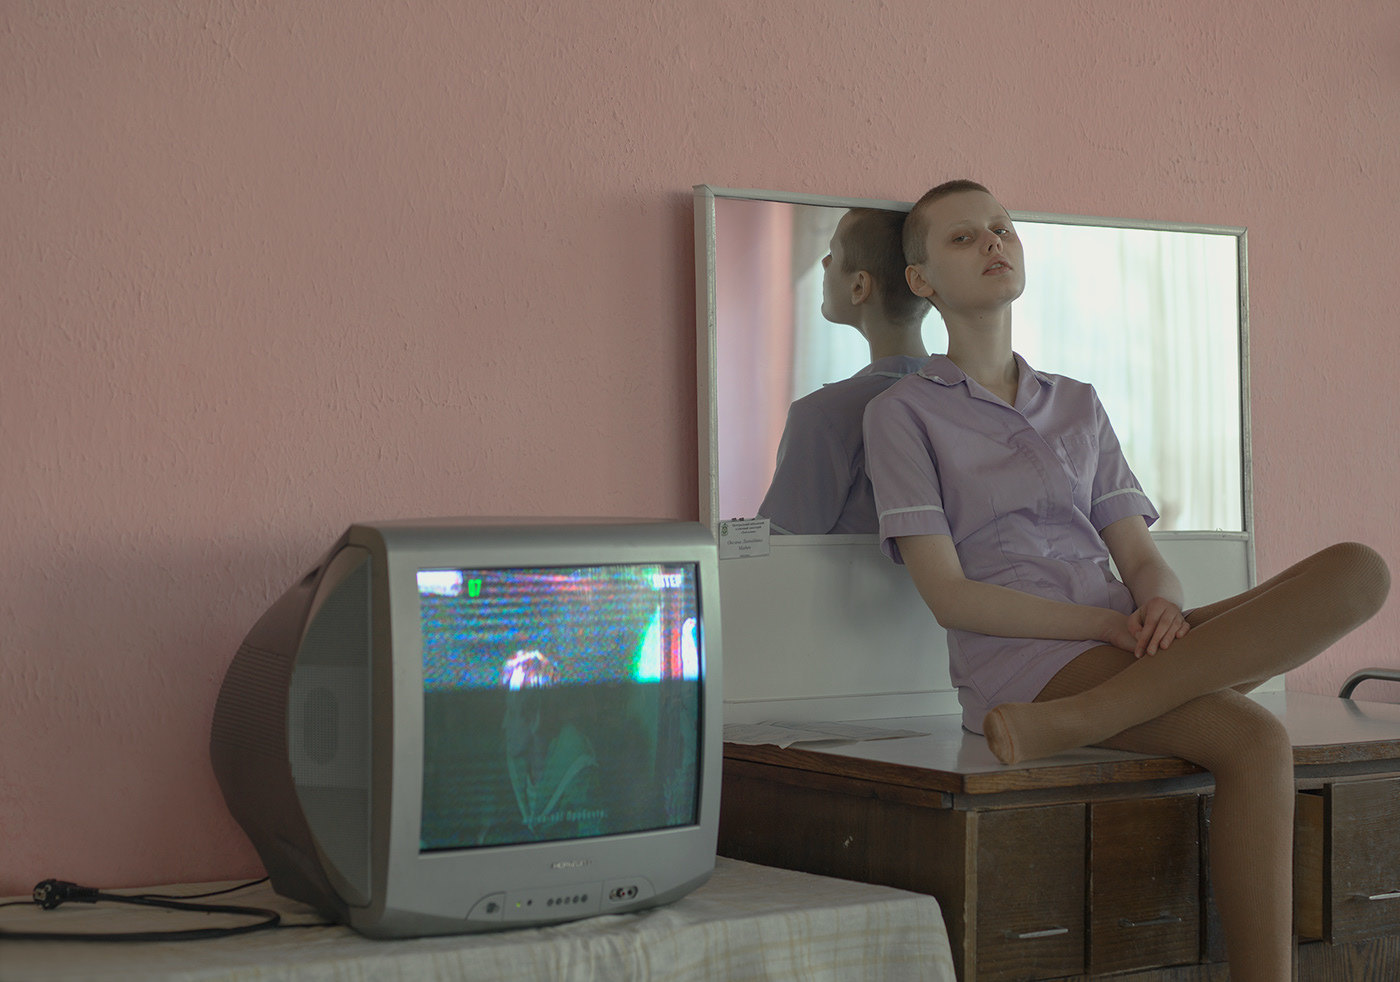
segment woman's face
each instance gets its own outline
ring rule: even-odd
[[[822,260],[823,272],[821,313],[826,320],[840,324],[856,324],[856,311],[852,299],[852,288],[858,273],[844,269],[846,264],[843,237],[849,226],[851,217],[848,213],[840,220],[830,240],[828,253]]]
[[[991,194],[973,190],[953,193],[924,206],[927,233],[925,261],[910,267],[910,285],[916,294],[927,297],[942,313],[984,310],[1009,304],[1021,295],[1025,286],[1023,249],[1008,213]]]

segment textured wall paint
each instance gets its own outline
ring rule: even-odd
[[[107,886],[255,874],[259,863],[226,813],[206,762],[207,731],[217,684],[241,636],[259,611],[352,519],[430,513],[695,515],[692,183],[906,199],[949,175],[987,181],[1011,208],[1249,225],[1259,567],[1264,575],[1337,538],[1365,538],[1400,565],[1396,510],[1400,283],[1387,235],[1400,221],[1394,184],[1400,159],[1400,9],[1392,0],[1052,2],[1005,7],[896,0],[859,5],[764,2],[234,2],[0,0],[0,542],[0,895],[53,875]],[[1397,603],[1289,682],[1327,692],[1356,664],[1396,663]]]

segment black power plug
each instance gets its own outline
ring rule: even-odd
[[[32,894],[34,902],[44,910],[51,910],[68,901],[76,901],[95,903],[100,897],[100,891],[92,888],[80,886],[71,882],[54,879],[45,879],[34,887]]]

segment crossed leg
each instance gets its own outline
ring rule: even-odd
[[[1088,744],[1132,751],[1180,756],[1212,772],[1216,788],[1211,835],[1211,873],[1225,935],[1231,978],[1239,982],[1283,982],[1291,978],[1293,777],[1291,744],[1278,719],[1241,694],[1268,678],[1302,664],[1380,610],[1389,589],[1389,572],[1383,560],[1368,547],[1347,543],[1321,551],[1249,591],[1190,612],[1191,631],[1164,652],[1140,659],[1109,645],[1090,649],[1059,671],[1033,703],[1005,704],[990,711],[984,724],[990,746],[1004,762],[1033,758]]]
[[[1034,759],[1081,746],[1100,744],[1117,734],[1158,717],[1198,697],[1234,687],[1246,691],[1266,679],[1301,665],[1376,613],[1387,596],[1390,578],[1384,559],[1367,546],[1345,542],[1322,550],[1251,590],[1189,613],[1190,631],[1164,652],[1120,663],[1119,669],[1085,688],[1047,699],[1054,681],[1035,703],[1005,703],[988,712],[983,725],[990,749],[1005,763]]]
[[[1211,876],[1224,930],[1231,979],[1235,982],[1286,982],[1291,978],[1292,924],[1292,842],[1294,794],[1292,752],[1289,740],[1277,718],[1244,695],[1228,690],[1202,696],[1101,742],[1103,746],[1137,752],[1178,756],[1207,768],[1213,774],[1216,787],[1210,834]],[[1134,656],[1111,647],[1092,648],[1054,678],[1040,698],[1060,698],[1088,689],[1124,669]]]

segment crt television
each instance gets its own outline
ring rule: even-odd
[[[215,708],[210,745],[213,768],[230,811],[254,844],[278,893],[310,904],[369,937],[395,937],[496,930],[641,909],[675,900],[701,884],[713,869],[718,820],[722,719],[716,545],[699,523],[426,519],[356,524],[255,623],[228,669]]]

